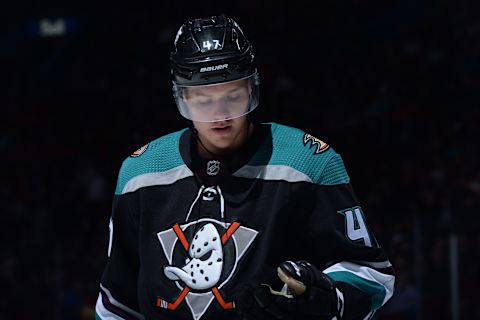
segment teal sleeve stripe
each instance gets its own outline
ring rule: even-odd
[[[123,189],[128,182],[135,177],[146,173],[163,172],[174,168],[184,164],[183,160],[180,154],[179,147],[179,138],[186,129],[184,129],[159,138],[149,143],[147,148],[144,153],[137,157],[128,157],[123,162],[118,177],[115,193],[117,195],[121,194]]]
[[[95,320],[102,320],[96,311],[95,316]]]
[[[317,146],[309,142],[304,144],[305,132],[299,129],[275,123],[270,123],[271,126],[273,151],[269,154],[268,144],[262,146],[248,164],[251,166],[288,166],[306,175],[315,183],[322,185],[332,185],[345,183],[349,183],[349,178],[340,155],[331,147],[322,152],[315,154]]]
[[[335,281],[345,282],[353,286],[371,296],[372,302],[372,310],[376,310],[380,308],[383,304],[386,293],[384,286],[378,283],[357,276],[350,272],[346,271],[334,271],[327,274]]]

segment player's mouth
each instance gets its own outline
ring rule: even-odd
[[[233,127],[229,125],[224,125],[226,126],[218,126],[214,127],[211,129],[214,133],[219,134],[226,134],[230,133],[233,129]]]

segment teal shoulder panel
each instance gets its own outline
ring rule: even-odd
[[[131,179],[139,175],[156,172],[163,172],[184,164],[183,160],[180,154],[179,147],[179,138],[186,129],[182,129],[182,130],[168,134],[150,142],[145,146],[141,148],[123,161],[118,177],[115,194],[121,194],[124,187]]]
[[[350,179],[347,172],[342,158],[339,154],[334,152],[333,156],[330,159],[324,168],[320,176],[319,183],[325,185],[332,185],[345,183],[349,183]]]
[[[345,183],[349,183],[349,178],[340,155],[330,146],[322,141],[299,129],[275,123],[270,123],[271,127],[273,149],[270,156],[268,145],[264,144],[257,154],[252,159],[248,165],[257,166],[267,165],[270,166],[287,166],[301,172],[306,175],[315,183],[323,185],[331,185]]]

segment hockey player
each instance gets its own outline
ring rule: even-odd
[[[366,215],[355,195],[341,156],[328,144],[304,131],[277,123],[260,123],[255,118],[255,110],[259,103],[259,78],[251,45],[237,23],[224,15],[188,20],[179,28],[171,55],[174,97],[180,113],[190,124],[187,128],[161,137],[147,144],[125,159],[119,172],[111,216],[107,263],[101,278],[96,310],[96,319],[368,319],[392,297],[395,277],[389,260],[367,225]]]

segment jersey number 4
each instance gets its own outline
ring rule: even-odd
[[[372,239],[365,223],[365,219],[361,207],[353,207],[338,212],[344,216],[345,220],[345,230],[346,235],[351,241],[356,242],[360,242],[369,247],[377,246],[376,242],[374,238]]]

